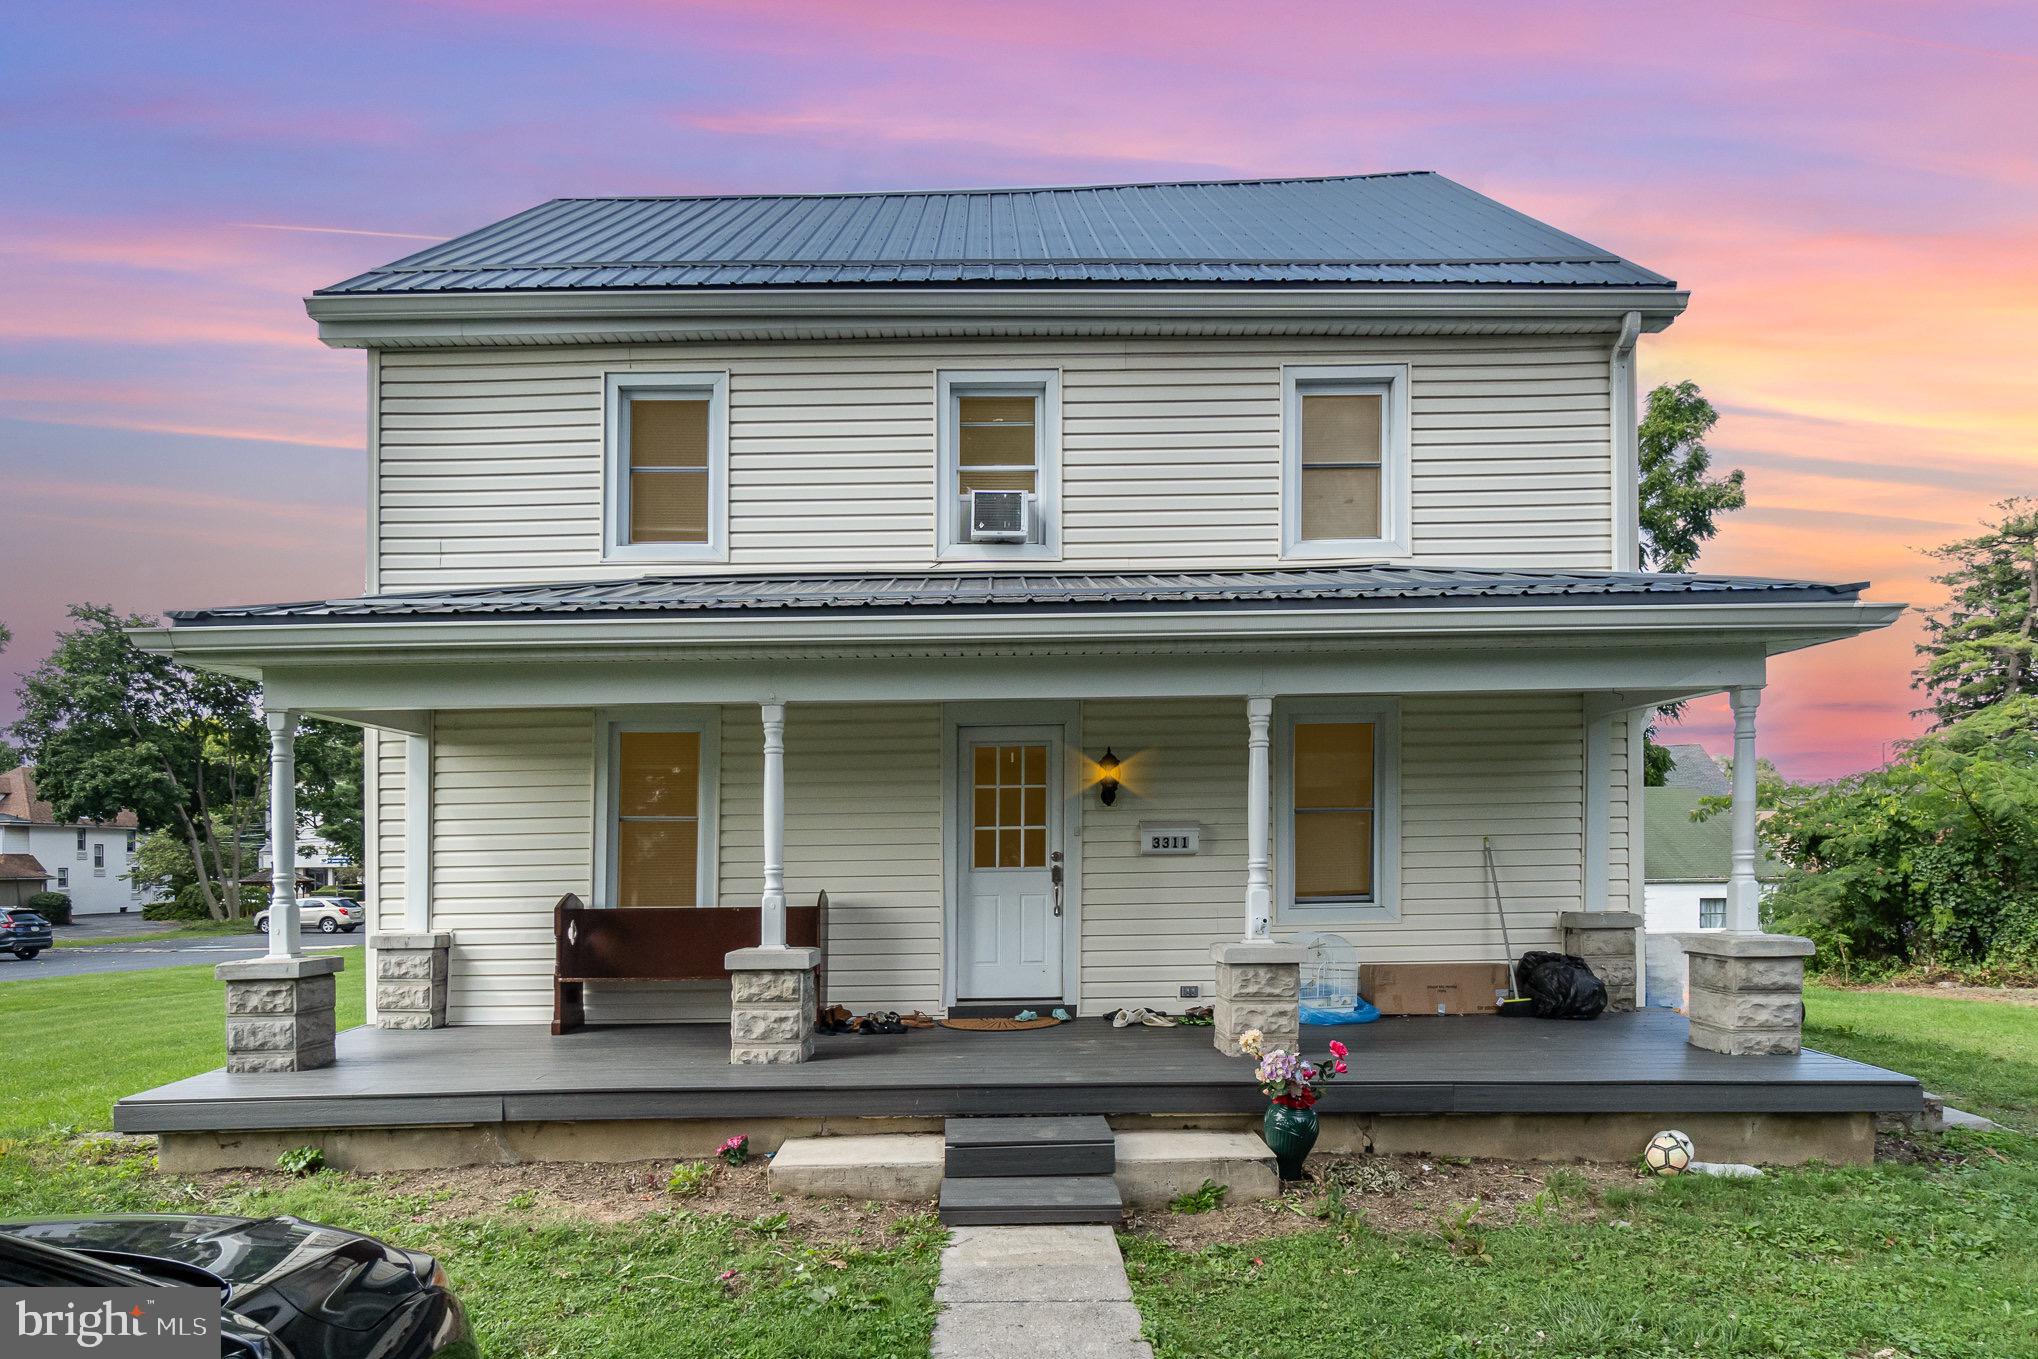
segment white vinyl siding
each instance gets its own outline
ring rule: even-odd
[[[1280,561],[1281,371],[1284,364],[1407,364],[1411,412],[1410,552],[1416,562],[1602,568],[1611,565],[1613,485],[1606,344],[1592,337],[1560,336],[1363,338],[951,340],[557,347],[498,351],[389,351],[380,355],[375,435],[379,589],[397,591],[537,580],[599,580],[659,572],[784,569],[921,569],[936,566],[936,371],[1057,369],[1061,375],[1061,567],[1071,570],[1273,565]],[[729,371],[728,564],[603,562],[603,379],[608,372]]]
[[[450,966],[450,1023],[549,1023],[554,955],[550,912],[560,897],[570,892],[589,899],[593,860],[594,720],[587,710],[446,712],[438,715],[434,726],[432,928],[455,933]]]
[[[1500,961],[1505,955],[1480,854],[1481,837],[1493,838],[1515,951],[1557,946],[1556,914],[1579,908],[1583,892],[1583,717],[1578,695],[1411,697],[1400,700],[1400,918],[1394,922],[1312,921],[1307,927],[1341,934],[1370,962]],[[1079,887],[1081,1007],[1092,1014],[1131,1003],[1180,1008],[1180,985],[1212,986],[1211,943],[1239,937],[1244,921],[1246,716],[1243,699],[1088,701],[1081,710],[1084,750],[1115,749],[1129,774],[1115,807],[1083,796]],[[567,891],[592,901],[596,715],[562,711],[440,713],[435,727],[432,928],[453,931],[451,1017],[454,1023],[545,1023],[550,1015],[551,907]],[[830,999],[854,1008],[938,1009],[941,992],[944,808],[940,704],[788,705],[786,741],[786,879],[789,901],[806,906],[824,889],[831,897]],[[761,885],[761,725],[755,707],[731,706],[720,711],[719,904],[755,905]],[[377,737],[370,812],[378,922],[402,926],[402,737]],[[726,1019],[724,983],[589,987],[590,1018],[608,1023]],[[1610,908],[1625,906],[1625,723],[1616,723]],[[1200,826],[1200,853],[1142,857],[1137,838],[1142,821]]]
[[[1483,870],[1481,838],[1493,838],[1515,952],[1558,945],[1557,914],[1581,905],[1583,831],[1582,720],[1576,696],[1407,698],[1401,702],[1401,919],[1376,923],[1313,922],[1308,928],[1340,934],[1369,962],[1499,961],[1506,956]],[[1087,1011],[1136,1004],[1180,1008],[1179,986],[1197,984],[1207,999],[1213,980],[1210,945],[1240,936],[1244,921],[1245,789],[1245,713],[1243,700],[1090,702],[1084,708],[1084,744],[1138,752],[1139,794],[1123,794],[1111,810],[1086,801],[1083,831],[1082,1003]],[[1193,822],[1202,826],[1203,852],[1191,857],[1141,857],[1135,844],[1140,821]]]
[[[791,705],[787,707],[785,770],[785,884],[789,904],[809,906],[823,889],[830,897],[829,1000],[857,1009],[937,1010],[942,999],[943,811],[940,705]],[[723,904],[758,904],[762,881],[762,727],[757,708],[725,708],[722,745],[721,875]]]
[[[401,733],[369,731],[364,740],[369,753],[363,770],[368,791],[364,840],[368,860],[365,876],[366,904],[376,931],[407,931],[406,783],[405,738]]]

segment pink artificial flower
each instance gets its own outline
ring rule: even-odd
[[[1347,1071],[1347,1064],[1342,1058],[1335,1061],[1333,1069],[1336,1074],[1345,1074]]]
[[[1329,1050],[1336,1058],[1342,1058],[1348,1055],[1348,1050],[1345,1044],[1337,1040],[1331,1040],[1329,1044]]]

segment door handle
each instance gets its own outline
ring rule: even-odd
[[[1054,916],[1059,917],[1063,915],[1064,857],[1062,851],[1053,851],[1049,857]]]

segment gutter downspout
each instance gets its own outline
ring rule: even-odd
[[[1624,316],[1609,358],[1610,432],[1614,471],[1614,527],[1609,569],[1628,572],[1640,569],[1639,526],[1639,476],[1637,431],[1638,413],[1634,352],[1641,329],[1641,312],[1629,311]]]

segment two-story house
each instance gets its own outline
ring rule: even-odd
[[[140,832],[134,812],[123,810],[109,821],[60,821],[49,803],[38,796],[32,769],[20,767],[0,773],[0,855],[6,858],[4,881],[13,882],[12,895],[22,900],[33,893],[52,889],[70,896],[73,915],[138,913],[157,897],[143,892],[129,876]],[[11,894],[0,887],[0,904]]]
[[[1673,281],[1432,173],[1029,190],[556,200],[317,292],[307,302],[324,343],[367,353],[369,573],[360,598],[180,612],[145,645],[261,682],[281,769],[300,713],[368,728],[368,879],[381,969],[420,984],[377,990],[386,1023],[532,1027],[560,1019],[555,985],[583,926],[553,909],[569,893],[593,911],[747,906],[747,937],[699,944],[731,980],[631,981],[670,960],[606,958],[578,1003],[590,1020],[724,1024],[737,1062],[800,1062],[815,1053],[810,1021],[789,1016],[816,992],[857,1011],[1215,1006],[1218,1048],[1252,1024],[1292,1036],[1298,935],[1337,934],[1368,964],[1501,963],[1527,947],[1585,947],[1620,995],[1638,987],[1640,732],[1653,704],[1730,691],[1748,770],[1768,657],[1887,625],[1898,607],[1864,602],[1859,585],[1638,572],[1635,346],[1686,308]],[[1795,1020],[1746,1006],[1693,1021],[1693,1041],[1726,1051],[1796,1051]],[[329,1016],[286,1051],[244,1066],[315,1067],[333,1055]],[[788,923],[826,892],[825,946],[789,944]],[[1734,933],[1757,936],[1753,878],[1732,884]],[[1753,864],[1752,800],[1735,842]]]

